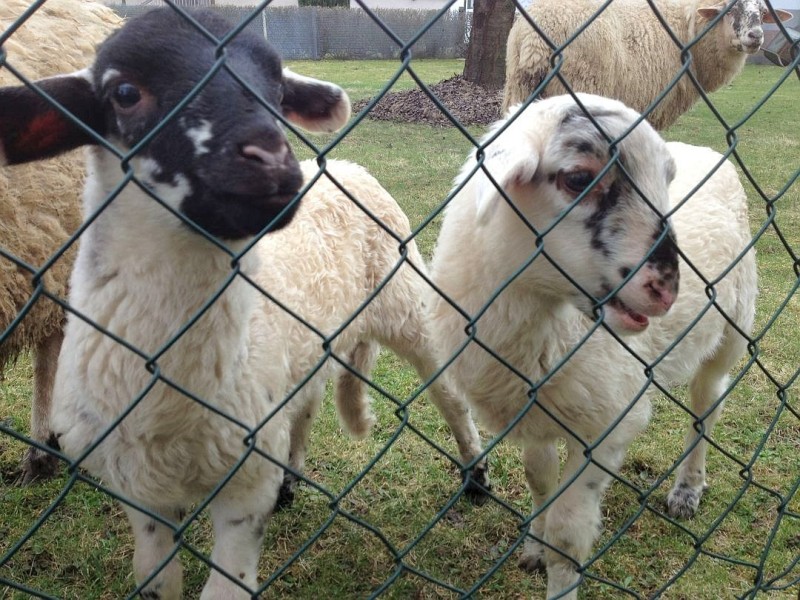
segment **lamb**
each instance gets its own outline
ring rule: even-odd
[[[84,191],[85,224],[70,283],[69,313],[55,379],[51,424],[62,453],[121,497],[135,534],[134,568],[139,594],[148,598],[181,598],[182,578],[174,532],[192,502],[208,501],[215,534],[211,573],[200,598],[251,598],[257,585],[257,565],[266,521],[275,505],[288,452],[287,416],[281,408],[289,384],[282,366],[270,364],[270,334],[262,294],[247,280],[257,271],[258,253],[246,251],[258,233],[288,224],[304,178],[275,114],[313,131],[333,131],[349,119],[349,100],[339,87],[282,71],[279,55],[260,37],[241,32],[219,48],[217,41],[229,33],[230,25],[211,11],[193,13],[208,35],[167,7],[133,18],[103,42],[91,69],[39,81],[38,85],[86,124],[78,127],[27,86],[0,89],[0,164],[26,163],[88,144],[88,177]]]
[[[511,427],[507,438],[522,446],[525,472],[535,508],[519,565],[528,570],[547,566],[547,597],[577,598],[578,569],[585,565],[601,525],[601,497],[622,463],[627,447],[648,422],[650,384],[644,365],[653,365],[654,380],[663,386],[690,380],[693,423],[686,438],[687,455],[667,502],[672,515],[693,514],[704,486],[706,438],[717,419],[727,390],[727,374],[745,350],[754,315],[756,273],[744,193],[733,166],[712,150],[664,142],[637,113],[615,100],[578,93],[583,110],[570,96],[557,96],[530,104],[512,120],[501,121],[486,135],[478,152],[468,159],[455,184],[464,186],[449,203],[432,261],[431,277],[441,291],[430,299],[434,329],[448,360],[457,354],[450,371],[462,387],[479,421],[494,433]],[[568,456],[560,479],[556,440],[565,439]],[[661,355],[688,330],[687,336],[665,356]],[[712,283],[713,301],[707,298],[705,279]]]
[[[40,266],[65,243],[81,222],[79,190],[83,175],[82,161],[77,153],[70,153],[37,166],[19,165],[0,173],[0,197],[4,200],[2,208],[7,217],[0,222],[5,251],[28,264]],[[38,10],[8,42],[9,62],[33,78],[53,73],[55,66],[42,67],[36,56],[52,44],[43,44],[42,40],[76,39],[77,51],[63,51],[66,70],[77,70],[92,59],[95,45],[122,22],[115,14],[104,6],[70,0],[54,0]],[[28,347],[36,348],[34,355],[36,370],[32,416],[32,437],[43,445],[52,437],[48,418],[56,361],[63,337],[64,312],[58,304],[43,299],[34,305],[28,318],[22,321],[0,347],[0,367]],[[369,327],[384,336],[388,345],[412,359],[427,379],[434,371],[429,352],[430,343],[421,329],[410,329],[411,320],[419,317],[418,306],[406,317],[411,305],[420,295],[421,278],[408,274],[405,292],[408,305],[395,314],[403,315],[402,333],[396,323],[364,323],[362,335]],[[472,463],[481,450],[479,436],[461,401],[452,397],[444,381],[432,384],[432,397],[454,431],[464,464]],[[30,282],[12,261],[2,261],[3,280],[14,283],[4,287],[13,298],[0,298],[0,316],[7,329],[30,298]],[[355,436],[364,435],[369,428],[368,405],[362,389],[339,383],[337,401],[345,426]],[[75,251],[69,250],[43,274],[46,290],[59,297],[66,296]],[[31,446],[23,465],[23,482],[54,474],[58,461],[53,454]],[[291,465],[295,471],[302,471],[311,419],[293,421]],[[282,321],[282,325],[307,344],[294,346],[300,355],[293,358],[309,365],[317,360],[318,340],[303,336],[297,322]],[[477,500],[489,486],[484,459],[469,471],[468,493]],[[326,314],[330,327],[336,327],[352,314],[342,308],[353,303],[334,306],[329,303],[310,307],[312,314]],[[385,198],[387,218],[403,226],[396,230],[397,235],[410,236],[407,220],[402,221],[396,203],[381,188],[374,198]],[[297,414],[314,413],[321,400],[321,392],[310,393],[313,385],[299,394],[305,401],[294,403]],[[21,0],[14,0],[0,8],[3,21],[11,22],[29,6]],[[291,501],[297,477],[289,470],[282,497],[284,503]],[[346,172],[355,185],[378,185],[357,169]],[[88,34],[78,40],[65,30],[74,26],[77,19]],[[376,272],[356,275],[363,284],[368,277],[375,281],[380,279]],[[303,289],[296,298],[320,298],[310,290]],[[363,215],[352,213],[349,218],[360,220],[359,226],[369,228]],[[342,199],[338,189],[328,186],[327,191]],[[418,256],[413,240],[408,246],[412,256]],[[346,335],[355,340],[355,328],[351,326]],[[41,197],[49,197],[53,202],[43,207]],[[337,265],[328,263],[328,273],[335,273]],[[374,225],[368,235],[380,238]],[[358,250],[351,246],[348,250],[354,259]],[[278,310],[275,319],[283,319],[284,311]],[[424,269],[421,259],[416,259],[417,269]],[[308,279],[293,284],[308,287]],[[394,252],[394,247],[382,247],[382,251]],[[355,356],[360,355],[354,346],[349,352]],[[378,270],[377,262],[366,266]],[[7,75],[7,84],[17,80]],[[375,261],[389,259],[381,254]]]
[[[65,315],[61,306],[40,295],[24,318],[11,330],[12,325],[35,293],[32,277],[65,242],[81,223],[80,194],[84,171],[81,153],[73,152],[36,165],[24,165],[0,171],[0,329],[0,380],[3,368],[14,362],[22,352],[32,351],[34,367],[31,438],[43,446],[50,436],[49,414],[56,360],[62,343]],[[7,63],[32,79],[80,69],[93,58],[95,46],[120,24],[121,20],[111,9],[93,2],[82,0],[48,0],[4,44]],[[21,481],[25,483],[54,474],[58,463],[56,457],[32,445],[27,451],[22,466]],[[74,251],[69,250],[48,268],[42,277],[43,286],[52,294],[63,298],[67,293],[69,276],[74,259]],[[0,31],[11,25],[30,5],[30,0],[6,0],[0,4]],[[19,82],[4,68],[0,68],[0,86]],[[73,32],[79,24],[82,35],[76,37]]]
[[[231,80],[216,78],[132,162],[142,190],[153,192],[178,219],[173,219],[130,185],[104,210],[107,193],[116,187],[118,155],[92,146],[86,197],[87,217],[95,222],[83,235],[70,298],[71,316],[59,370],[53,424],[63,452],[155,516],[126,505],[136,536],[135,571],[143,593],[171,598],[180,594],[180,571],[174,560],[151,581],[147,581],[172,551],[172,525],[191,501],[209,493],[245,450],[250,435],[260,440],[256,454],[267,453],[272,462],[249,459],[211,504],[218,542],[211,560],[252,589],[255,582],[253,540],[236,550],[245,533],[261,540],[264,521],[276,498],[276,471],[288,461],[284,499],[289,496],[304,463],[309,423],[321,400],[325,380],[338,372],[336,360],[357,365],[374,358],[367,346],[380,341],[410,360],[426,380],[439,370],[421,305],[426,275],[406,217],[388,193],[358,165],[329,160],[323,177],[315,163],[297,164],[274,124],[247,94],[238,107],[219,100],[238,92]],[[171,13],[159,11],[133,21],[103,44],[92,74],[46,80],[39,84],[126,152],[187,92],[213,61],[213,47]],[[334,129],[345,122],[350,106],[342,89],[276,69],[277,58],[262,42],[240,36],[226,46],[227,64],[250,78],[251,85],[292,120],[310,129]],[[61,119],[47,104],[39,103],[32,115],[24,111],[37,97],[28,89],[0,92],[0,139],[6,162],[15,163],[95,141],[90,135],[73,127],[44,142],[22,135],[33,118]],[[432,398],[453,429],[465,464],[466,489],[479,496],[488,486],[478,433],[462,400],[454,396],[444,376],[431,383]],[[352,433],[365,434],[372,420],[364,394],[340,385],[337,401],[342,422]],[[214,571],[203,595],[233,594],[222,573]],[[184,216],[226,242],[227,250],[179,223]],[[197,13],[203,25],[219,37],[227,26],[209,13]],[[279,227],[244,252],[274,216]],[[82,321],[85,316],[125,340],[122,344]],[[194,73],[181,89],[167,83],[180,73]],[[371,217],[347,198],[333,180],[349,189]],[[108,97],[114,112],[105,116],[94,103]],[[299,208],[289,202],[300,187],[308,187]],[[165,51],[172,42],[183,48],[182,59]],[[313,331],[286,311],[287,307],[313,326]],[[141,69],[163,54],[159,68]],[[153,40],[136,50],[135,39]],[[137,402],[129,415],[121,417],[132,400]],[[289,395],[288,410],[275,413]],[[210,440],[219,447],[212,451],[202,446]],[[262,188],[273,195],[261,200]]]
[[[698,100],[700,92],[688,74],[681,76],[672,90],[654,106],[656,99],[679,75],[683,66],[682,51],[687,48],[691,53],[690,72],[705,93],[713,92],[730,83],[741,70],[747,56],[759,51],[764,38],[762,23],[774,23],[774,17],[763,0],[735,0],[729,8],[722,2],[708,6],[705,0],[655,0],[655,5],[677,39],[673,39],[656,16],[649,0],[615,0],[603,9],[587,28],[564,48],[560,74],[573,90],[612,97],[645,114],[655,129],[663,130],[671,125]],[[598,12],[600,5],[593,0],[576,0],[566,5],[555,0],[537,0],[531,4],[527,16],[518,16],[509,34],[506,58],[506,78],[502,110],[504,115],[512,105],[525,101],[550,73],[553,50],[533,28],[526,17],[530,17],[557,48],[561,46]],[[555,78],[543,91],[544,96],[564,93],[564,86]],[[791,12],[774,10],[781,20],[792,19]],[[698,43],[689,45],[700,35]]]
[[[340,366],[344,364],[363,376],[369,375],[380,345],[385,345],[414,366],[424,381],[432,380],[428,389],[430,397],[452,430],[457,441],[467,497],[480,504],[490,487],[479,435],[464,400],[455,394],[446,377],[433,378],[439,369],[438,352],[430,334],[423,300],[430,288],[425,279],[427,270],[412,237],[408,218],[388,192],[359,165],[329,159],[325,170],[332,178],[320,178],[304,196],[291,225],[264,237],[255,248],[262,266],[253,279],[281,305],[269,304],[266,309],[270,332],[289,343],[273,345],[271,363],[285,365],[292,386],[302,386],[288,407],[290,414],[290,455],[279,502],[284,507],[294,498],[294,490],[305,463],[311,425],[323,399],[326,380],[337,377],[334,397],[342,425],[353,437],[363,437],[374,422],[361,378]],[[301,167],[307,182],[319,171],[315,162],[302,162]],[[352,202],[333,180],[349,192],[359,204]],[[404,260],[398,266],[402,241],[406,250]],[[322,363],[312,380],[305,380]],[[330,338],[328,351],[322,343]],[[302,319],[294,318],[283,306]]]

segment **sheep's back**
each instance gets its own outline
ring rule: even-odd
[[[83,182],[83,154],[76,151],[44,162],[0,169],[0,249],[36,269],[41,268],[68,240],[81,222],[80,192]],[[30,79],[34,79],[85,68],[93,58],[95,46],[122,21],[111,10],[101,5],[81,0],[49,0],[4,43],[8,63]],[[33,345],[62,326],[63,312],[57,304],[42,297],[0,348],[0,367],[24,349]],[[0,336],[6,330],[29,300],[33,291],[30,271],[0,256]],[[44,289],[62,298],[67,296],[69,275],[74,261],[74,249],[69,249],[43,276]],[[0,29],[5,30],[30,6],[29,0],[6,0],[0,4]],[[19,81],[7,69],[0,69],[0,85],[18,85]]]
[[[378,222],[401,238],[410,237],[410,226],[406,216],[391,196],[361,166],[341,161],[328,161],[326,168],[374,218],[357,205],[323,174],[303,199],[291,223],[279,231],[266,235],[256,247],[261,265],[257,279],[265,290],[325,336],[333,334],[366,303],[400,260],[399,243]],[[408,280],[419,277],[407,266],[403,265],[360,315],[341,332],[333,343],[333,350],[344,358],[361,338],[382,338],[376,327],[402,325],[403,320],[397,318],[411,305],[397,300],[399,292],[417,284]],[[305,325],[270,302],[268,312],[273,326],[288,343],[284,345],[291,356],[288,360],[295,381],[304,376],[323,355],[322,339]],[[317,164],[307,161],[301,163],[307,182],[317,173]],[[409,259],[424,268],[414,242],[408,245]],[[380,314],[392,315],[384,320]],[[419,304],[422,298],[413,298]]]
[[[529,14],[555,45],[561,46],[587,22],[592,21],[563,51],[563,62],[560,72],[573,91],[591,93],[617,99],[640,112],[644,112],[650,104],[668,85],[681,68],[680,50],[645,1],[612,2],[597,18],[592,19],[600,4],[587,0],[582,0],[554,8],[545,0],[532,3]],[[549,72],[551,50],[524,18],[518,17],[510,33],[507,57],[507,81],[504,96],[504,109],[524,100]],[[658,130],[666,127],[692,105],[697,96],[690,88],[691,84],[685,76],[647,118]],[[694,19],[687,16],[696,3],[660,3],[659,8],[678,40],[684,43],[692,38]],[[543,92],[544,97],[565,93],[564,85],[554,79]]]
[[[733,165],[726,160],[700,190],[678,208],[672,218],[679,248],[693,266],[689,267],[682,258],[680,264],[680,288],[676,302],[664,319],[655,319],[642,338],[645,347],[658,354],[675,341],[694,321],[708,302],[705,282],[695,273],[694,268],[715,285],[715,304],[748,333],[752,326],[757,285],[755,251],[751,250],[739,258],[751,239],[746,195]],[[726,321],[717,309],[712,307],[660,366],[660,376],[670,383],[683,383],[698,368],[699,364],[716,352],[726,335]],[[670,187],[671,206],[676,207],[721,160],[721,155],[710,149],[673,142],[667,144],[677,164],[678,174]],[[715,281],[735,263],[737,264],[721,280]]]

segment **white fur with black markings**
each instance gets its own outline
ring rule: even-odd
[[[576,600],[581,577],[575,565],[587,565],[602,522],[601,500],[634,437],[645,429],[650,414],[648,364],[659,384],[670,385],[691,381],[692,410],[709,435],[726,392],[727,374],[746,349],[746,337],[753,323],[756,275],[753,251],[746,252],[736,268],[726,271],[750,243],[746,197],[733,167],[712,150],[665,143],[645,121],[633,127],[640,116],[617,101],[580,94],[579,99],[601,128],[600,132],[567,95],[535,102],[519,114],[496,125],[484,139],[486,159],[481,168],[471,156],[456,183],[464,186],[449,203],[431,264],[431,278],[446,297],[431,293],[433,320],[447,360],[456,357],[449,371],[462,386],[477,417],[491,432],[500,432],[522,416],[507,437],[522,446],[525,474],[535,507],[519,564],[525,569],[547,568],[547,595]],[[691,516],[705,484],[705,442],[690,425],[686,439],[687,457],[667,502],[673,516]],[[715,287],[715,306],[710,308],[704,281],[677,258],[673,228],[681,251],[709,281],[728,273]],[[711,172],[716,173],[668,220],[664,218]],[[605,329],[640,333],[624,338],[635,356]],[[568,457],[561,471],[557,441],[565,440]],[[486,169],[505,192],[501,195],[482,170]],[[679,339],[683,340],[665,357],[661,356]]]

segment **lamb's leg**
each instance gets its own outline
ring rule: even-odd
[[[481,454],[482,448],[480,437],[467,404],[456,392],[448,375],[444,373],[431,383],[427,390],[432,401],[454,434],[460,453],[462,464],[469,464]],[[423,381],[429,381],[439,369],[439,363],[429,341],[422,335],[413,344],[406,340],[402,343],[386,344],[411,363]],[[482,504],[487,498],[491,486],[488,475],[488,460],[484,456],[469,471],[464,473],[464,477],[469,480],[465,493],[473,503]]]
[[[569,481],[578,470],[583,469],[574,482],[561,492],[548,509],[545,530],[545,539],[549,546],[545,552],[547,567],[547,597],[551,598],[566,592],[561,598],[568,600],[577,600],[577,585],[579,578],[576,568],[585,562],[590,555],[593,545],[601,530],[601,503],[604,492],[610,482],[611,475],[591,462],[584,468],[585,459],[580,444],[568,442],[568,457],[562,481]],[[624,458],[625,447],[610,440],[592,451],[592,459],[614,473],[618,470]]]
[[[695,429],[695,420],[690,424],[685,437],[685,450],[692,449],[680,465],[675,483],[667,497],[668,510],[670,515],[677,518],[688,518],[694,515],[699,505],[700,499],[706,486],[705,467],[708,442],[702,435],[709,436],[722,411],[723,403],[718,401],[727,387],[728,383],[727,365],[718,365],[713,362],[703,365],[690,384],[690,395],[693,414],[699,418],[717,402],[716,406],[702,421],[702,434]]]
[[[523,463],[528,486],[532,496],[534,510],[542,505],[550,498],[557,488],[559,471],[559,460],[557,450],[554,444],[527,444],[523,450]],[[530,534],[538,539],[529,537],[525,540],[522,555],[519,562],[519,566],[528,571],[542,570],[546,567],[545,560],[545,547],[539,540],[545,539],[545,529],[547,509],[544,509],[530,524]]]
[[[211,574],[200,596],[201,600],[244,600],[252,597],[257,586],[257,568],[266,525],[278,496],[279,471],[276,466],[274,476],[264,477],[256,487],[244,489],[238,486],[227,485],[210,504],[215,540],[211,558],[213,565]]]
[[[305,465],[310,433],[312,424],[317,415],[324,396],[324,385],[316,379],[311,379],[298,393],[291,402],[289,433],[289,457],[288,464],[295,472],[302,473]],[[276,505],[276,510],[281,510],[290,507],[294,501],[295,491],[299,478],[293,473],[285,470]]]
[[[34,376],[32,409],[31,414],[31,435],[34,440],[43,443],[51,443],[50,413],[53,388],[58,357],[63,340],[63,331],[60,329],[40,342],[34,350],[33,357]],[[27,449],[22,466],[22,484],[27,485],[38,479],[44,479],[54,476],[58,469],[58,459],[53,455],[45,451],[32,446]]]
[[[173,530],[154,518],[127,505],[123,505],[133,530],[135,546],[133,559],[135,580],[139,586],[153,575],[175,548]],[[177,557],[173,557],[141,591],[141,597],[147,600],[179,600],[182,596],[182,568]],[[158,514],[177,523],[180,521],[180,511],[165,511],[153,509],[153,514]]]

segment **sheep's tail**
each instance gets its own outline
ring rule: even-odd
[[[336,381],[334,397],[341,425],[351,437],[360,438],[366,436],[375,422],[375,417],[371,410],[370,399],[367,393],[367,387],[363,380],[349,370],[345,369],[341,372]],[[358,343],[350,355],[348,362],[353,369],[364,377],[369,377],[378,355],[380,349],[379,344],[363,341]]]

